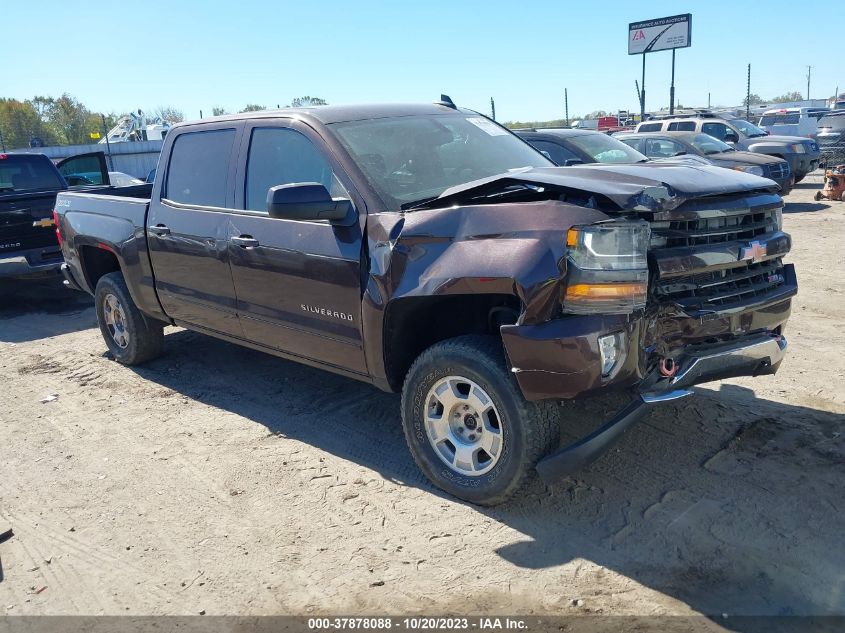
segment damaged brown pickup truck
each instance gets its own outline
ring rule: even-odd
[[[402,392],[402,422],[413,458],[435,485],[458,497],[479,504],[497,504],[518,491],[535,470],[549,483],[591,462],[653,404],[689,395],[691,386],[714,379],[775,373],[786,351],[783,330],[797,286],[792,266],[781,263],[791,240],[781,229],[782,200],[773,181],[715,167],[659,164],[559,167],[495,122],[444,100],[436,104],[412,106],[330,106],[244,114],[176,125],[168,134],[149,199],[59,193],[56,211],[68,285],[94,294],[100,327],[112,355],[123,364],[142,363],[161,353],[165,324],[174,324],[371,383],[384,390]],[[591,435],[560,449],[561,401],[610,390],[628,390],[632,403]]]

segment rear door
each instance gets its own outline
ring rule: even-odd
[[[234,199],[232,181],[235,169],[239,136],[242,128],[242,122],[227,122],[203,126],[193,132],[190,126],[176,136],[161,174],[165,179],[158,196],[151,200],[147,220],[148,244],[158,295],[166,314],[172,318],[196,327],[239,337],[243,335],[236,313],[235,293],[229,264],[228,241],[228,228]]]
[[[68,184],[71,188],[95,185],[109,185],[108,169],[106,163],[104,152],[93,152],[78,155],[67,158],[58,162],[56,166]]]
[[[240,318],[245,335],[251,341],[294,355],[311,359],[360,373],[366,372],[361,334],[363,201],[357,200],[359,222],[350,227],[332,225],[327,221],[304,221],[270,218],[266,211],[267,192],[271,186],[301,182],[323,183],[334,197],[351,197],[352,186],[335,158],[319,136],[306,125],[288,120],[261,120],[248,123],[243,134],[237,181],[236,204],[241,210],[231,215],[229,250]]]

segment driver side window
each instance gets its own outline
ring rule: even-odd
[[[309,182],[323,184],[332,197],[348,197],[348,194],[335,175],[327,158],[313,144],[306,136],[292,129],[275,127],[276,128],[255,128],[251,136],[246,175],[245,198],[245,209],[266,212],[266,201],[269,188],[279,185]]]
[[[661,139],[649,139],[647,143],[647,149],[646,156],[653,158],[666,158],[675,156],[685,152],[685,148],[678,143],[670,139],[659,138]]]
[[[704,123],[702,126],[702,132],[715,138],[722,141],[725,141],[727,136],[732,132],[727,126],[721,123]]]

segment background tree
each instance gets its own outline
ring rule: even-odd
[[[153,117],[158,117],[165,121],[173,123],[177,123],[185,120],[184,113],[180,110],[171,106],[158,106],[153,112]]]
[[[241,113],[248,112],[262,111],[267,109],[267,106],[260,105],[256,104],[247,104],[244,109],[240,110]]]
[[[291,103],[288,107],[304,107],[322,105],[328,105],[327,101],[318,97],[304,96],[293,99]]]
[[[225,115],[230,113],[225,109],[225,108],[216,106],[212,108],[212,115],[215,116],[220,116]]]
[[[753,93],[743,98],[742,105],[746,106],[762,104],[766,102],[758,95]]]
[[[792,91],[776,97],[774,97],[769,101],[776,103],[784,102],[803,101],[804,99],[803,94],[797,91]]]
[[[0,129],[6,149],[14,149],[27,147],[31,138],[37,136],[41,138],[47,143],[49,141],[40,134],[41,121],[35,108],[29,103],[11,99],[0,98]]]

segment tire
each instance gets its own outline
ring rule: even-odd
[[[814,199],[815,201],[819,201],[822,199],[822,195],[821,192],[817,191],[814,195]]]
[[[796,183],[796,184],[800,182],[805,178],[806,174],[798,175],[796,174],[794,178],[794,183]]]
[[[560,423],[557,407],[550,402],[528,402],[523,397],[505,359],[501,338],[490,336],[463,336],[435,344],[418,357],[407,374],[402,393],[402,418],[405,437],[411,453],[419,468],[435,486],[460,499],[483,506],[496,505],[515,495],[530,482],[537,462],[559,443]],[[472,459],[455,459],[459,452],[464,458],[472,454]]]
[[[144,316],[138,309],[131,297],[121,272],[113,272],[102,276],[97,283],[95,293],[95,307],[99,326],[103,337],[111,353],[118,362],[125,365],[136,365],[150,360],[160,355],[163,345],[163,323]]]
[[[840,195],[840,201],[845,202],[845,191],[843,191]]]

